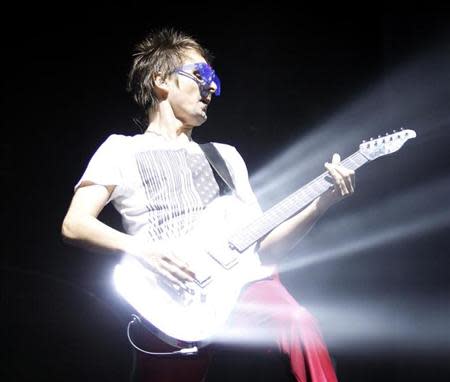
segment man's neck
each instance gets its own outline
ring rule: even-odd
[[[176,119],[172,118],[163,118],[160,113],[155,113],[150,120],[150,122],[145,132],[146,133],[151,133],[156,134],[165,138],[168,140],[179,141],[181,142],[186,141],[186,142],[191,141],[191,137],[193,126],[186,126],[180,121]]]
[[[145,133],[154,134],[161,136],[168,140],[183,142],[187,142],[192,140],[191,135],[192,130],[186,130],[184,131],[179,129],[174,131],[175,130],[170,130],[159,127],[160,126],[150,124],[146,130]]]

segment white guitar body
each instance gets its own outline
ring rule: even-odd
[[[325,172],[256,218],[246,205],[233,196],[220,197],[208,205],[192,232],[186,237],[165,243],[180,258],[186,261],[196,274],[196,283],[192,288],[192,293],[182,293],[146,268],[137,260],[129,256],[124,256],[123,260],[114,270],[114,281],[118,291],[145,320],[145,324],[157,335],[168,343],[178,347],[201,346],[209,342],[225,323],[237,301],[240,292],[244,285],[252,281],[268,276],[272,272],[260,265],[254,244],[274,228],[309,204],[313,200],[331,187],[327,172]],[[370,161],[399,150],[407,140],[417,137],[414,130],[403,130],[360,144],[359,150],[341,162],[343,166],[355,170]]]
[[[125,256],[120,264],[114,269],[114,283],[119,293],[147,322],[149,328],[164,341],[179,348],[194,345],[198,347],[206,345],[213,335],[219,332],[235,305],[242,287],[247,283],[270,274],[270,270],[261,266],[254,246],[250,247],[241,253],[229,246],[226,238],[240,226],[244,226],[255,216],[244,203],[232,196],[225,196],[216,199],[208,205],[192,232],[186,237],[168,242],[167,247],[174,251],[177,257],[184,260],[194,269],[198,282],[192,285],[192,294],[178,291],[131,256]]]

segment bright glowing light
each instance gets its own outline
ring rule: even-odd
[[[403,127],[417,131],[417,137],[413,144],[434,154],[428,144],[447,138],[450,125],[450,95],[448,47],[438,47],[434,51],[426,53],[383,77],[378,83],[357,96],[333,115],[319,123],[317,127],[305,135],[254,175],[251,180],[262,207],[268,208],[324,171],[323,163],[330,160],[333,153],[349,154],[356,151],[361,141]],[[377,201],[357,211],[351,210],[351,198],[345,201],[349,207],[349,212],[337,218],[323,220],[310,234],[309,239],[302,243],[301,253],[294,253],[279,268],[281,272],[296,271],[328,261],[338,262],[343,257],[361,255],[364,251],[402,240],[414,240],[417,235],[430,233],[450,227],[450,178],[442,175],[439,179],[426,178],[417,188],[398,190],[397,195],[386,197],[381,196]],[[374,349],[392,350],[392,346],[403,351],[450,351],[450,307],[448,303],[448,290],[441,294],[428,296],[421,295],[407,296],[401,300],[383,295],[364,301],[353,295],[308,303],[308,307],[320,319],[321,325],[325,329],[327,343],[334,348],[355,349],[363,345],[365,350]],[[415,176],[415,168],[409,168],[411,176]],[[252,338],[256,342],[259,334],[255,332]],[[385,183],[389,179],[379,179]]]
[[[404,352],[433,352],[442,353],[450,350],[450,324],[448,320],[449,309],[443,301],[432,297],[415,299],[413,307],[409,304],[394,298],[384,297],[376,301],[362,302],[349,299],[337,302],[326,301],[309,307],[321,320],[321,325],[327,329],[326,339],[330,347],[348,350],[354,350],[362,347],[367,351],[373,350],[380,351],[391,351],[395,349]]]
[[[442,47],[433,52],[425,54],[411,63],[398,69],[381,79],[378,84],[367,90],[365,94],[360,94],[348,105],[342,106],[341,110],[322,122],[309,134],[299,137],[299,141],[282,151],[284,152],[254,174],[250,180],[262,205],[268,207],[280,199],[280,190],[289,193],[324,171],[323,162],[331,160],[332,152],[350,153],[355,151],[362,140],[403,127],[417,131],[418,135],[415,144],[425,144],[431,139],[438,139],[447,132],[443,129],[450,124],[450,111],[449,107],[450,89],[448,74],[448,60],[443,58]]]
[[[375,205],[371,205],[351,215],[345,215],[327,222],[313,233],[318,237],[326,237],[327,241],[311,241],[309,247],[303,249],[303,253],[293,254],[289,257],[294,260],[287,261],[279,268],[281,272],[285,272],[341,257],[356,255],[370,248],[411,237],[420,233],[430,232],[450,225],[450,205],[447,200],[450,193],[450,177],[408,191],[402,190],[398,195],[387,200],[382,200]],[[313,245],[322,246],[320,250]],[[322,247],[327,244],[328,248]]]
[[[417,307],[413,308],[392,298],[385,297],[379,300],[364,303],[351,300],[335,302],[328,301],[312,305],[307,308],[321,319],[320,326],[326,328],[326,343],[334,349],[344,349],[348,351],[355,351],[362,347],[367,351],[392,351],[393,346],[402,351],[433,351],[440,352],[450,350],[449,324],[447,319],[444,310],[442,302],[437,299],[422,299],[417,301]],[[235,323],[214,337],[214,342],[235,345],[258,346],[274,345],[279,334],[287,331],[292,330],[288,321],[281,322],[272,322],[268,319],[263,325],[248,325]],[[237,310],[246,317],[273,311],[272,317],[283,314],[281,306],[255,305],[245,305],[241,304]],[[301,332],[304,339],[313,337],[317,335],[315,320],[308,318],[308,322],[301,326]],[[309,312],[301,307],[301,314],[310,317]]]

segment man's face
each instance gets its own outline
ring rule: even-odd
[[[172,107],[175,116],[187,126],[198,126],[204,123],[207,118],[207,108],[212,98],[212,94],[216,91],[217,87],[215,81],[205,87],[199,86],[199,82],[194,79],[201,80],[201,76],[196,70],[193,64],[206,63],[205,59],[196,51],[190,50],[186,52],[185,57],[181,66],[188,68],[179,73],[175,72],[168,78],[169,88],[168,100]]]

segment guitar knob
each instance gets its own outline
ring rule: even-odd
[[[393,130],[393,133],[396,133],[396,130]]]
[[[370,137],[370,141],[374,140],[373,139],[373,137]]]

